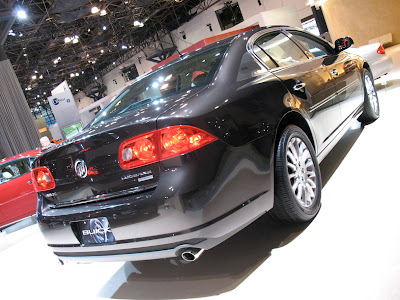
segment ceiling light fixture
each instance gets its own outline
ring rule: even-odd
[[[79,42],[79,36],[77,35],[75,35],[71,37],[65,37],[64,40],[65,43],[70,43],[71,41],[74,45],[75,44]]]
[[[143,27],[144,25],[145,24],[139,21],[135,20],[133,24],[135,27]]]
[[[104,25],[105,26],[102,26],[103,31],[107,29],[108,28]]]
[[[324,4],[327,0],[307,0],[306,3],[306,5],[310,6],[314,6],[318,8]]]
[[[17,13],[17,17],[20,19],[27,19],[27,15],[25,11],[26,10],[21,9],[23,8],[18,8],[16,12]]]
[[[107,11],[104,9],[100,11],[100,16],[104,16],[107,15]]]
[[[99,8],[97,7],[92,7],[91,9],[91,13],[94,14],[98,13],[99,12]]]

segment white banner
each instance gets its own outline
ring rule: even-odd
[[[51,94],[54,96],[60,93],[64,93],[62,92],[69,90],[68,84],[67,81],[63,81],[63,82],[51,91]]]
[[[65,135],[63,129],[68,126],[77,122],[81,122],[75,102],[72,94],[69,89],[61,93],[47,98],[49,102],[57,123],[65,139]]]

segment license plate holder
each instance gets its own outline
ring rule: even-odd
[[[81,244],[104,244],[108,243],[115,242],[115,238],[112,232],[107,217],[100,217],[98,218],[90,219],[78,222],[78,226],[81,237]]]

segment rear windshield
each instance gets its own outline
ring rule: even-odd
[[[216,72],[228,45],[223,45],[203,51],[196,55],[183,57],[177,62],[169,66],[153,72],[124,89],[109,105],[104,108],[88,126],[92,126],[120,115],[128,113],[132,113],[141,109],[153,101],[182,93],[195,88],[209,84],[215,76]]]

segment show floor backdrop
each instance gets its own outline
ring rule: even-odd
[[[78,124],[81,122],[77,107],[76,106],[73,95],[69,89],[67,89],[60,93],[48,97],[48,101],[50,105],[60,130],[64,138],[67,139],[68,135],[68,128],[71,128],[71,125]]]
[[[0,46],[0,159],[4,157],[9,157],[23,152],[28,151],[40,146],[39,139],[39,134],[34,124],[33,118],[29,107],[23,92],[10,61],[6,57],[2,46]]]

